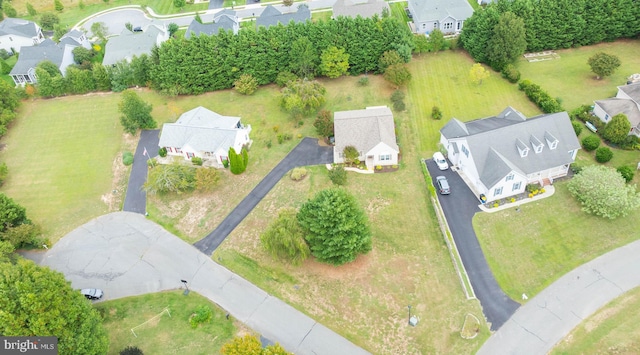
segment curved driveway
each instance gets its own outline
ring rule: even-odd
[[[451,170],[440,171],[432,159],[426,163],[435,187],[435,177],[439,175],[445,175],[451,187],[451,195],[437,195],[445,215],[463,263],[475,293],[481,304],[486,318],[491,324],[491,330],[497,330],[509,319],[520,305],[512,300],[505,294],[497,283],[487,263],[472,225],[472,217],[481,210],[478,207],[479,201],[459,175]]]
[[[181,279],[187,280],[190,288],[218,304],[236,318],[268,339],[278,342],[288,350],[297,354],[356,355],[368,353],[329,329],[214,262],[209,257],[139,214],[127,212],[117,212],[99,217],[76,229],[56,243],[45,255],[42,264],[63,273],[75,289],[95,287],[105,290],[105,300],[181,288]]]

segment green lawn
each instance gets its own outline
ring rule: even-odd
[[[223,344],[230,340],[236,331],[236,321],[225,319],[226,312],[207,299],[194,292],[185,297],[180,290],[125,298],[96,304],[95,306],[102,315],[104,319],[103,323],[109,334],[109,354],[117,354],[127,346],[135,346],[139,348],[146,354],[209,354],[218,353]],[[189,318],[199,306],[205,306],[212,310],[212,320],[194,329],[190,327]],[[171,315],[165,313],[155,319],[166,307]],[[130,331],[133,327],[137,327],[134,331],[137,337]],[[149,321],[146,325],[137,326]]]
[[[497,73],[490,71],[491,75],[480,85],[473,84],[469,79],[469,71],[474,63],[472,59],[464,52],[445,51],[416,57],[408,64],[412,72],[413,78],[408,87],[408,115],[411,119],[412,131],[416,133],[415,142],[420,153],[425,154],[435,151],[440,138],[439,131],[452,117],[465,121],[487,117],[498,114],[508,106],[513,107],[529,117],[541,113],[537,107],[531,103],[523,93],[517,90],[517,86],[506,81]],[[440,121],[431,119],[431,111],[433,106],[437,106],[443,111],[443,117]]]
[[[554,348],[551,354],[636,354],[640,353],[640,311],[640,288],[636,288],[619,297],[588,318],[560,343]]]
[[[522,79],[529,79],[539,85],[553,97],[561,97],[565,110],[571,110],[583,104],[592,105],[594,100],[615,96],[618,86],[626,84],[626,78],[631,74],[640,72],[640,40],[622,40],[618,41],[573,49],[555,51],[560,55],[560,59],[529,63],[523,57],[518,61],[517,66],[522,75]],[[612,76],[600,80],[596,80],[587,63],[589,57],[598,52],[604,52],[618,56],[621,61],[621,66]]]

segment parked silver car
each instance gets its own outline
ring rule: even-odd
[[[440,193],[440,194],[445,195],[450,194],[450,186],[445,176],[437,176],[436,179],[437,187]]]

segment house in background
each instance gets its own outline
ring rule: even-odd
[[[198,36],[202,34],[207,35],[216,35],[221,29],[233,31],[234,35],[238,33],[240,27],[237,15],[235,11],[229,9],[225,9],[214,14],[214,22],[203,24],[194,19],[190,24],[185,34],[185,38],[189,39],[193,36]]]
[[[413,29],[414,33],[427,34],[438,28],[443,34],[454,34],[458,33],[462,30],[464,21],[472,15],[474,11],[470,4],[465,0],[409,0],[407,5],[412,16],[413,24]]]
[[[271,5],[268,5],[256,20],[256,28],[262,26],[267,27],[278,25],[278,23],[285,25],[292,21],[298,23],[309,21],[311,18],[311,13],[307,5],[303,4],[298,5],[297,11],[283,13]]]
[[[60,38],[59,44],[66,44],[76,46],[81,46],[87,49],[91,49],[92,47],[84,32],[77,30],[71,30]]]
[[[228,151],[232,146],[238,154],[244,146],[250,146],[252,142],[249,136],[251,126],[242,124],[239,117],[223,116],[201,106],[182,114],[175,123],[164,123],[161,133],[159,143],[160,148],[166,148],[168,156],[180,156],[187,160],[196,157],[202,158],[206,165],[222,167],[223,161],[228,160]]]
[[[141,32],[133,32],[126,29],[122,31],[120,35],[110,38],[107,43],[105,49],[105,53],[102,65],[114,65],[119,62],[124,60],[130,62],[134,56],[138,57],[144,54],[150,55],[154,46],[158,46],[163,42],[169,39],[169,34],[168,30],[164,24],[157,22],[152,22],[144,27]]]
[[[595,101],[593,112],[599,119],[605,123],[609,122],[613,116],[621,113],[626,115],[631,124],[631,131],[628,133],[640,137],[640,82],[622,86],[618,86],[618,91],[616,97],[602,100]]]
[[[344,148],[348,146],[354,146],[359,152],[359,160],[365,163],[367,169],[372,170],[377,166],[398,165],[399,148],[396,141],[395,126],[392,112],[388,107],[384,106],[368,107],[362,110],[340,111],[334,113],[334,136],[335,140],[334,151],[334,163],[344,163]]]
[[[57,44],[50,39],[46,39],[37,46],[27,47],[23,47],[18,58],[18,60],[9,74],[16,85],[35,84],[37,81],[35,70],[38,64],[46,60],[50,61],[57,66],[63,76],[66,74],[66,69],[69,65],[74,64],[73,49],[78,46],[61,43]]]
[[[355,18],[358,16],[365,18],[373,17],[375,15],[382,16],[385,9],[386,9],[390,15],[390,6],[383,0],[337,0],[333,6],[333,19],[341,16]]]
[[[441,134],[440,142],[448,153],[448,157],[454,168],[464,176],[471,189],[479,195],[484,194],[488,201],[498,200],[524,192],[527,184],[547,185],[553,183],[554,179],[567,175],[570,165],[575,159],[580,145],[567,113],[563,112],[537,116],[527,119],[523,114],[508,106],[506,109],[496,116],[472,121],[465,123],[453,118],[440,130]]]
[[[22,47],[30,47],[41,43],[45,38],[40,27],[35,22],[14,18],[7,18],[0,22],[0,49],[3,49],[10,53],[16,52],[20,52]]]

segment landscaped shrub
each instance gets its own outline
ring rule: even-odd
[[[528,98],[540,108],[543,112],[548,113],[552,113],[564,111],[561,105],[557,100],[553,98],[545,91],[541,89],[541,87],[535,84],[530,81],[525,79],[519,83],[519,90],[524,91]]]
[[[257,89],[258,85],[258,81],[250,74],[243,74],[233,83],[235,90],[242,94],[246,95],[250,95],[254,93]]]
[[[571,164],[570,168],[573,173],[576,174],[580,173],[583,169],[585,167],[581,164],[577,162],[575,162]]]
[[[443,115],[441,110],[437,106],[433,106],[432,108],[431,117],[436,120],[440,120],[441,119]]]
[[[203,164],[203,162],[202,158],[193,156],[191,160],[192,164],[200,166],[204,165]]]
[[[197,307],[195,311],[190,317],[189,321],[192,328],[197,328],[199,324],[208,323],[211,319],[213,314],[211,309],[204,305],[202,305]]]
[[[577,136],[579,136],[583,129],[583,124],[580,122],[576,120],[572,120],[571,122],[576,135]]]
[[[223,160],[222,159],[222,163],[224,168],[228,168],[229,166],[229,160],[227,159]],[[270,144],[270,141],[269,142]]]
[[[610,148],[606,147],[601,147],[596,150],[595,159],[600,163],[605,163],[611,160],[613,156],[613,153]]]
[[[621,166],[616,169],[619,173],[620,173],[627,183],[633,180],[635,172],[635,169],[631,166]]]
[[[520,80],[521,74],[513,64],[507,64],[503,69],[501,73],[503,77],[512,83],[516,83]]]
[[[392,93],[391,97],[392,105],[394,110],[397,111],[404,111],[406,107],[405,102],[404,104],[405,93],[400,90],[396,90]]]
[[[6,163],[2,162],[4,163],[0,163],[0,186],[2,186],[8,175],[8,168],[6,164]]]
[[[593,117],[591,113],[591,106],[589,105],[581,105],[581,106],[577,108],[570,112],[570,115],[569,113],[571,119],[578,119],[584,122],[588,121]]]
[[[163,147],[159,149],[158,154],[161,157],[166,157],[167,155],[167,151],[166,147]]]
[[[305,168],[299,167],[293,169],[290,174],[290,178],[295,181],[299,181],[303,179],[307,174],[307,170]]]
[[[369,78],[366,76],[359,78],[358,83],[359,86],[368,86],[369,84]]]
[[[127,166],[131,165],[133,163],[134,159],[134,157],[132,153],[128,151],[125,151],[122,156],[123,162],[124,165]]]
[[[338,185],[345,185],[347,181],[347,173],[343,166],[341,165],[334,165],[331,170],[328,171],[328,173],[329,177],[333,184]]]
[[[400,112],[405,110],[406,109],[406,105],[404,101],[396,101],[395,103],[394,101],[392,106],[394,111],[396,111]]]
[[[285,87],[290,81],[294,81],[298,79],[298,77],[294,74],[290,72],[286,71],[278,73],[278,74],[275,80],[275,83],[281,88]]]
[[[592,151],[598,148],[601,142],[600,138],[598,136],[594,135],[589,135],[582,140],[582,144],[583,148],[587,151]]]
[[[333,115],[331,111],[325,110],[320,110],[313,124],[316,129],[316,132],[322,137],[328,137],[334,135],[334,128]]]

